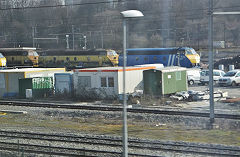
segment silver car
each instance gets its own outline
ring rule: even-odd
[[[202,70],[200,74],[201,76],[200,75],[200,80],[201,84],[208,84],[209,82],[209,70]],[[213,78],[214,84],[217,83],[218,83],[219,79],[220,78],[224,76],[225,74],[225,72],[221,70],[215,70],[214,68],[213,73]]]
[[[240,69],[238,70],[237,68],[236,70],[232,70],[226,73],[223,77],[219,78],[219,82],[218,82],[220,86],[235,86],[239,84],[240,84]]]

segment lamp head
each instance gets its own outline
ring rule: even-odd
[[[143,13],[137,10],[128,10],[126,11],[121,12],[121,14],[123,17],[124,18],[133,18],[145,16],[142,14]]]

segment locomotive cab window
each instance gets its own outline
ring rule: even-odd
[[[33,52],[33,56],[39,56],[37,52]]]
[[[185,54],[187,55],[191,55],[196,54],[196,51],[193,49],[186,49]]]
[[[118,54],[114,51],[109,51],[108,50],[107,55],[116,56]]]

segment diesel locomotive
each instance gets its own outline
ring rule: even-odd
[[[36,48],[31,48],[23,47],[21,48],[0,48],[0,52],[6,59],[9,67],[14,66],[29,66],[38,67],[38,58],[39,56],[36,51]]]
[[[117,66],[118,64],[118,54],[113,50],[98,49],[96,50],[55,50],[39,51],[38,53],[40,57],[39,58],[39,66],[42,67],[56,67],[79,68],[93,67],[110,66]]]
[[[137,48],[127,49],[127,66],[139,65],[144,64],[149,64],[160,63],[164,65],[165,66],[178,66],[190,68],[199,66],[200,62],[200,57],[193,48],[185,47],[181,47],[179,48]],[[119,55],[119,65],[122,66],[123,64],[123,55]]]

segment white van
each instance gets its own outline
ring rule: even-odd
[[[190,68],[188,69],[187,70],[187,75],[188,83],[189,85],[193,85],[195,83],[199,83],[200,81],[200,69],[194,68]]]
[[[224,76],[220,78],[218,83],[219,83],[220,86],[228,86],[232,85],[230,86],[235,86],[239,84],[240,84],[240,69],[236,69],[234,70],[228,71]]]
[[[200,74],[200,80],[201,84],[205,84],[207,83],[208,85],[209,81],[209,70],[202,70]],[[217,83],[219,80],[219,78],[224,76],[225,72],[221,70],[215,70],[214,68],[213,73],[213,79],[214,83]]]

